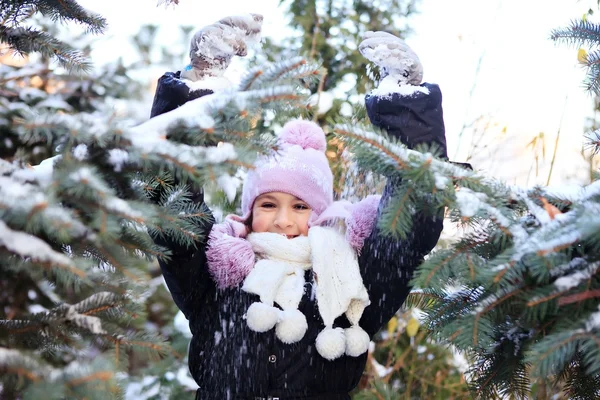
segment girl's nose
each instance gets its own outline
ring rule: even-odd
[[[292,223],[291,219],[287,210],[281,209],[278,212],[274,221],[275,226],[281,229],[286,228],[292,225]]]

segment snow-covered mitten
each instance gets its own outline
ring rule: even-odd
[[[250,13],[252,14],[245,15],[229,16],[219,20],[219,23],[230,27],[237,31],[240,36],[243,37],[246,43],[257,43],[260,41],[263,18],[262,14],[258,14]],[[241,53],[236,55],[242,55]]]
[[[423,77],[423,67],[416,53],[401,39],[389,33],[381,31],[370,31],[365,33],[363,40],[359,45],[359,50],[363,56],[378,66],[382,69],[382,78],[393,79],[400,85],[408,84],[417,86],[421,84]]]
[[[202,28],[192,37],[190,48],[190,64],[181,72],[181,77],[195,82],[205,77],[222,76],[229,65],[233,56],[246,56],[248,44],[260,41],[263,17],[258,14],[243,15],[226,17],[215,23]]]

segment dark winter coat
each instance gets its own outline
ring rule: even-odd
[[[173,258],[167,263],[159,263],[174,300],[188,319],[193,336],[189,350],[189,366],[192,375],[200,387],[196,399],[246,399],[263,398],[336,400],[350,398],[348,394],[359,382],[367,360],[367,353],[357,357],[343,356],[333,361],[326,360],[317,353],[315,346],[316,336],[324,327],[315,303],[310,297],[312,280],[308,271],[305,294],[298,308],[306,316],[309,328],[301,341],[290,345],[280,342],[275,335],[275,330],[259,333],[249,330],[243,317],[250,304],[257,300],[255,295],[244,292],[239,288],[218,291],[208,272],[206,264],[205,243],[199,243],[197,251],[183,248],[174,243],[159,242],[172,248]],[[360,324],[371,337],[391,318],[404,302],[410,289],[409,282],[415,269],[436,243],[442,229],[442,218],[416,214],[413,231],[405,241],[383,236],[376,227],[366,240],[359,259],[362,276],[372,304],[365,309]],[[445,154],[445,137],[441,103],[441,93],[437,85],[424,84],[430,91],[429,95],[418,93],[411,97],[402,97],[396,94],[388,98],[366,97],[367,110],[373,124],[384,129],[412,147],[424,142],[436,143]],[[152,110],[152,117],[171,110],[188,100],[189,92],[175,74],[169,73],[160,78]],[[393,193],[397,182],[388,181],[380,204],[385,204]],[[335,326],[350,327],[343,315],[337,319]],[[197,200],[202,202],[202,196],[198,195]]]

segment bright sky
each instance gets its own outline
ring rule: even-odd
[[[591,114],[593,100],[581,89],[584,71],[576,62],[577,49],[555,44],[549,40],[550,29],[567,25],[571,19],[580,18],[589,8],[598,9],[595,0],[453,0],[422,0],[418,16],[411,22],[415,33],[406,40],[419,55],[424,65],[426,81],[438,83],[443,91],[449,155],[455,161],[465,161],[470,153],[475,153],[471,161],[477,169],[511,183],[526,185],[546,183],[557,134],[560,127],[559,146],[550,184],[562,184],[569,181],[585,182],[589,173],[579,153],[583,139],[585,116]],[[158,39],[165,44],[180,45],[187,49],[189,40],[178,42],[178,25],[193,25],[199,28],[227,15],[252,12],[264,14],[263,36],[278,37],[290,34],[283,11],[277,5],[279,0],[262,0],[258,3],[239,0],[220,0],[220,7],[207,7],[205,3],[192,0],[181,0],[178,6],[165,8],[147,0],[103,1],[81,0],[82,5],[105,16],[109,20],[108,42],[99,45],[97,54],[112,56],[134,54],[125,45],[144,23],[160,24]],[[471,135],[469,129],[460,137],[463,124],[469,124],[481,115],[488,116],[477,127],[488,125],[485,135]],[[525,146],[541,132],[544,137],[544,150],[539,140],[537,151]],[[172,70],[179,69],[187,60],[173,60]],[[538,154],[538,170],[536,175],[535,154]],[[239,67],[233,64],[232,73]],[[474,143],[480,143],[474,152]]]

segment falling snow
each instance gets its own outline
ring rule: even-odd
[[[129,160],[129,156],[128,152],[122,149],[109,149],[109,155],[108,162],[114,166],[115,172],[120,172],[125,164]]]
[[[77,159],[81,161],[86,159],[88,156],[88,149],[87,145],[83,144],[80,144],[73,148],[73,156]]]
[[[234,203],[238,188],[241,186],[242,181],[238,177],[226,175],[222,175],[217,179],[217,183],[222,190],[223,190],[226,195],[227,199],[230,203]]]

